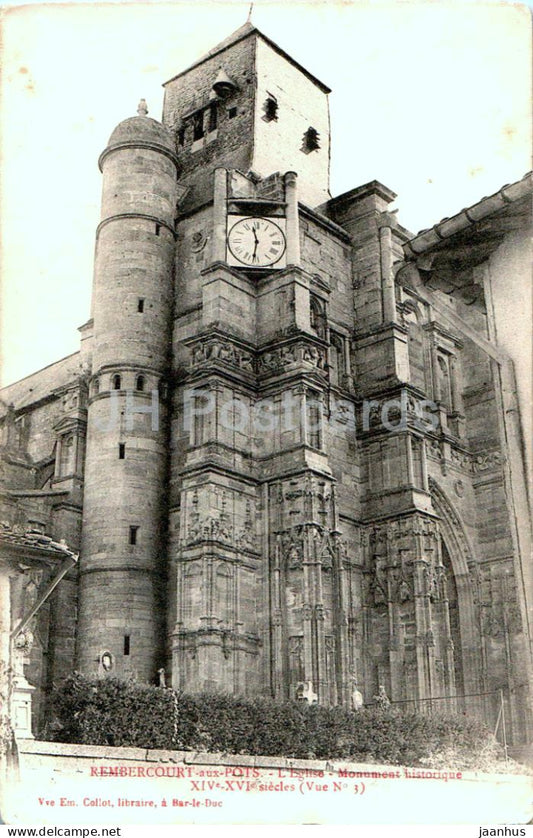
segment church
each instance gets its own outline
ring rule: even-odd
[[[167,685],[187,692],[216,691],[286,700],[307,694],[321,704],[350,706],[355,688],[369,705],[381,687],[398,708],[457,712],[482,719],[494,730],[504,713],[508,743],[531,742],[533,564],[531,560],[527,438],[529,413],[520,330],[528,309],[521,301],[529,286],[532,174],[413,237],[388,208],[397,195],[377,179],[332,198],[329,189],[330,131],[327,87],[249,22],[166,84],[161,123],[149,116],[146,103],[114,129],[100,157],[102,208],[96,238],[92,311],[80,330],[80,351],[1,390],[0,577],[2,655],[16,673],[12,691],[22,711],[32,705],[34,735],[43,729],[50,688],[75,669],[89,676],[131,678],[155,684],[161,670]]]

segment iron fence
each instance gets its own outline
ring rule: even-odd
[[[488,692],[469,693],[448,695],[426,698],[391,700],[390,707],[401,712],[414,712],[429,715],[459,715],[485,722],[503,746],[507,759],[508,746],[513,740],[513,727],[509,705],[509,694],[507,690],[500,689]],[[378,700],[364,705],[368,707],[383,706]]]

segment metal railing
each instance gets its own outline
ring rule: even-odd
[[[401,712],[414,712],[429,715],[456,715],[469,717],[485,722],[493,731],[495,737],[500,741],[504,748],[507,761],[509,732],[503,689],[486,692],[455,694],[426,698],[390,700],[390,707]],[[364,707],[372,707],[383,706],[379,701],[366,703]]]

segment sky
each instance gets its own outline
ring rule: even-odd
[[[250,3],[221,1],[178,3],[57,3],[2,6],[1,154],[2,176],[0,199],[1,265],[1,381],[5,385],[79,349],[79,327],[89,318],[95,230],[99,220],[101,177],[96,162],[117,122],[135,114],[140,97],[146,98],[151,117],[161,118],[162,83],[185,68],[246,21]],[[314,2],[255,0],[251,21],[331,89],[331,193],[335,196],[375,178],[397,192],[398,220],[414,234],[522,177],[531,167],[531,23],[529,6],[500,2],[425,0]]]

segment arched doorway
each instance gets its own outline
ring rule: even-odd
[[[475,606],[475,577],[476,563],[471,546],[459,516],[446,495],[434,479],[430,477],[429,484],[434,509],[440,520],[442,560],[447,572],[447,587],[448,591],[451,633],[454,644],[454,662],[457,695],[470,695],[482,692],[481,663],[480,657],[481,641]],[[479,716],[479,699],[472,697],[472,700],[458,701],[458,708],[462,705],[465,711],[471,710]]]

